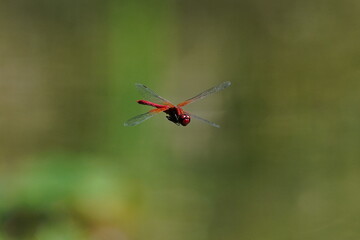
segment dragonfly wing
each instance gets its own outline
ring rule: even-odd
[[[207,97],[207,96],[220,91],[230,86],[231,84],[231,82],[229,81],[225,81],[227,82],[224,82],[203,92],[181,103],[177,105],[177,106],[181,107],[187,105],[196,101],[204,98]]]
[[[210,121],[195,115],[190,113],[188,113],[191,117],[195,118],[204,122],[214,127],[219,128],[220,128],[220,126]]]
[[[124,126],[133,126],[137,125],[150,118],[154,116],[154,114],[150,112],[146,112],[148,113],[141,114],[134,117],[128,120],[124,123]]]
[[[128,120],[124,123],[124,126],[134,126],[139,124],[148,119],[152,117],[156,114],[162,112],[168,108],[156,108],[158,109],[153,109],[148,112],[147,112],[143,114],[138,115]]]
[[[168,100],[160,96],[154,92],[154,91],[142,84],[136,83],[135,85],[138,90],[143,96],[146,100],[153,101],[151,102],[162,104],[169,105],[173,106],[173,104]]]

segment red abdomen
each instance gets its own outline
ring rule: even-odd
[[[168,108],[168,106],[164,105],[158,104],[144,100],[139,100],[137,101],[139,104],[151,106],[157,108]]]

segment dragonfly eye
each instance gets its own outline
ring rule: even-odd
[[[179,117],[179,121],[182,126],[185,126],[189,124],[191,119],[190,120],[190,116],[187,114],[181,114]]]

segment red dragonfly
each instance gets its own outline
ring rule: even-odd
[[[211,125],[211,126],[219,128],[220,126],[212,122],[202,118],[190,113],[183,110],[182,107],[187,105],[196,101],[204,98],[211,94],[218,92],[230,86],[231,82],[227,81],[222,83],[203,92],[183,102],[176,105],[176,106],[166,99],[158,95],[153,91],[149,88],[142,84],[135,84],[137,89],[142,93],[144,97],[151,101],[143,100],[138,100],[137,103],[154,107],[156,107],[146,113],[138,115],[130,119],[124,123],[124,126],[133,126],[137,125],[159,113],[163,112],[167,114],[167,119],[172,122],[178,125],[187,126],[190,122],[192,117],[200,120]]]

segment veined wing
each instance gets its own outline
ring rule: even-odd
[[[231,84],[231,82],[229,81],[225,81],[227,82],[224,82],[203,92],[181,103],[176,106],[181,107],[182,107],[189,104],[201,99],[202,99],[212,94],[220,91],[230,86]]]
[[[147,112],[143,114],[138,115],[128,120],[124,123],[124,126],[133,126],[137,125],[159,113],[167,109],[168,108],[160,108],[156,109],[153,109],[148,112]]]
[[[161,104],[174,106],[170,101],[160,96],[154,92],[154,91],[142,84],[136,83],[135,85],[138,90],[143,96],[145,99],[155,103]]]
[[[193,118],[195,118],[204,122],[214,127],[219,128],[221,127],[218,125],[217,124],[205,119],[193,114],[187,112],[187,114],[188,114]]]

